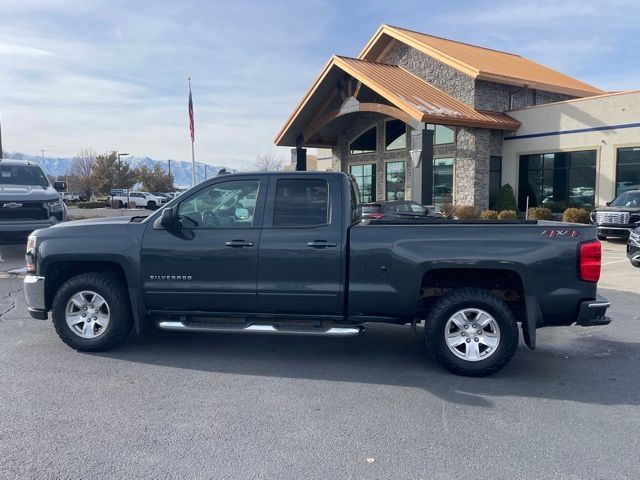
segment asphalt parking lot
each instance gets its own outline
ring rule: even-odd
[[[32,320],[26,316],[19,274],[5,273],[0,282],[0,478],[221,478],[392,479],[487,478],[612,479],[637,477],[640,430],[640,270],[623,261],[624,243],[605,242],[602,293],[612,301],[611,326],[591,328],[572,327],[540,330],[535,352],[521,345],[512,363],[497,375],[482,379],[456,377],[442,370],[425,352],[422,342],[407,327],[371,326],[363,336],[345,339],[186,334],[161,332],[142,338],[132,336],[120,350],[98,354],[81,354],[60,343],[50,322]],[[22,268],[23,247],[0,247],[0,271]]]

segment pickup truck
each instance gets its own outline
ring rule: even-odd
[[[117,196],[107,196],[107,206],[110,206],[114,208],[128,208],[130,203],[132,206],[154,210],[166,203],[167,199],[164,197],[156,196],[150,193],[137,191],[133,192],[130,192],[129,195]]]
[[[0,159],[0,244],[6,244],[15,243],[24,245],[28,235],[34,230],[48,227],[57,223],[65,221],[67,217],[67,209],[58,192],[66,189],[66,182],[54,182],[53,187],[39,165],[28,161],[5,159]]]
[[[498,371],[510,361],[519,343],[519,324],[525,344],[534,349],[537,327],[609,324],[605,314],[610,303],[597,295],[601,253],[595,226],[541,221],[463,221],[432,218],[421,220],[362,220],[357,186],[351,177],[339,172],[294,172],[290,173],[246,173],[221,176],[204,181],[146,218],[106,218],[69,222],[30,235],[26,250],[27,272],[23,285],[29,313],[36,319],[47,319],[50,311],[58,336],[75,350],[92,351],[115,348],[124,341],[133,327],[140,334],[149,328],[193,332],[249,332],[279,334],[346,336],[362,333],[365,324],[375,322],[412,325],[416,333],[423,332],[427,345],[437,360],[448,369],[461,375],[482,376]]]

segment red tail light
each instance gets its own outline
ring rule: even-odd
[[[580,279],[587,282],[591,282],[595,283],[599,281],[601,270],[601,245],[598,240],[581,244],[579,248],[579,265]]]
[[[373,213],[369,214],[369,217],[373,219],[380,219],[384,217],[385,216],[384,213]]]

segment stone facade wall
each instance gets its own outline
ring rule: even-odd
[[[475,80],[474,106],[476,109],[503,112],[512,109],[517,109],[535,105],[567,100],[575,97],[567,95],[531,89],[524,89],[518,86],[502,84],[481,80]],[[510,108],[510,94],[513,94],[513,106]]]
[[[376,194],[377,200],[385,200],[385,163],[392,161],[405,161],[405,198],[412,199],[412,182],[413,168],[408,149],[385,152],[385,121],[388,117],[376,113],[366,112],[353,114],[354,121],[338,138],[337,144],[333,149],[334,169],[345,173],[349,173],[349,165],[366,164],[376,164]],[[374,125],[377,127],[377,148],[375,153],[370,153],[354,155],[349,155],[349,145],[356,138]],[[407,139],[411,128],[407,127]]]
[[[474,79],[467,75],[419,51],[399,42],[394,42],[379,61],[391,65],[397,65],[469,105],[474,105]]]

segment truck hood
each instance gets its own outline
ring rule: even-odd
[[[59,195],[57,191],[51,187],[32,186],[20,185],[0,185],[0,203],[5,202],[36,201],[50,201],[59,199]]]

